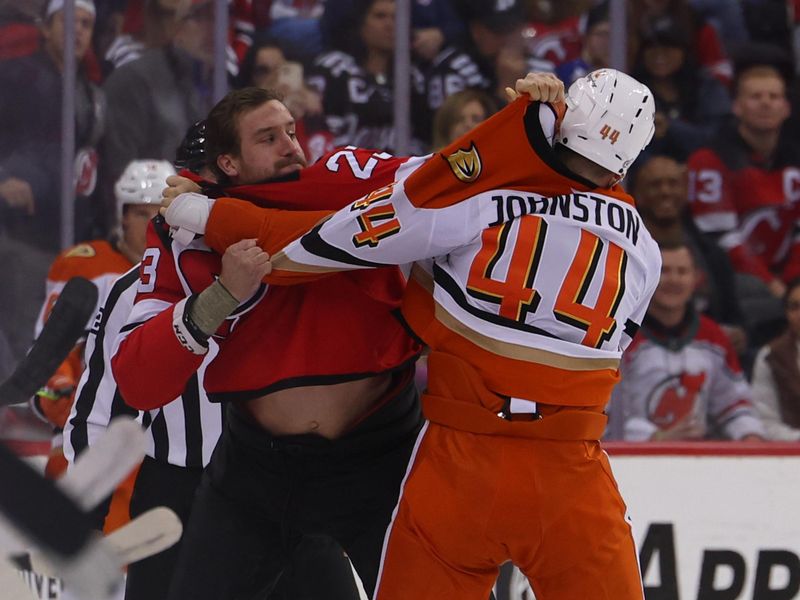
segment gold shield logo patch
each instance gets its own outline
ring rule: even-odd
[[[96,251],[92,246],[88,244],[84,243],[77,245],[67,252],[65,256],[67,258],[91,258],[96,256]]]
[[[465,183],[472,183],[481,175],[482,165],[479,153],[473,142],[471,146],[468,150],[459,149],[454,153],[446,157],[451,169],[456,177],[461,181]]]

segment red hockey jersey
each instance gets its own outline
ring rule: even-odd
[[[797,237],[797,226],[800,219],[800,162],[796,157],[796,150],[788,146],[780,149],[778,159],[769,164],[758,160],[734,132],[728,131],[712,147],[699,149],[688,160],[690,182],[689,195],[691,212],[699,228],[706,232],[720,235],[719,243],[729,254],[736,271],[752,274],[768,283],[777,277],[788,281],[799,273],[796,259],[800,254]]]
[[[264,286],[250,299],[240,305],[210,340],[209,352],[216,354],[206,369],[204,385],[212,401],[248,399],[289,387],[335,383],[361,378],[406,367],[416,359],[421,346],[409,336],[400,321],[392,315],[399,308],[404,287],[403,277],[397,268],[389,268],[374,272],[341,274],[302,286],[288,288]],[[205,357],[193,354],[179,343],[172,329],[174,304],[208,286],[220,271],[220,255],[212,252],[201,238],[185,246],[169,238],[164,222],[157,222],[148,232],[148,246],[141,267],[139,292],[127,327],[123,328],[112,363],[115,376],[125,401],[139,409],[151,409],[178,397],[187,380]],[[279,208],[331,209],[341,207],[367,192],[393,180],[395,171],[405,160],[354,148],[345,148],[326,156],[313,166],[285,180],[257,186],[242,186],[229,191],[264,205]]]

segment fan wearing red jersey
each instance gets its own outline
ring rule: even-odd
[[[593,72],[570,87],[565,109],[521,98],[434,156],[407,160],[398,170],[395,181],[347,206],[274,255],[270,284],[304,281],[341,270],[368,269],[415,261],[401,311],[411,329],[430,346],[429,387],[422,399],[428,422],[421,432],[386,540],[374,599],[486,598],[502,563],[511,560],[527,575],[538,599],[549,600],[584,598],[643,599],[634,543],[623,504],[598,441],[607,421],[603,409],[618,378],[619,358],[638,328],[658,281],[660,253],[634,208],[633,200],[616,184],[653,135],[654,103],[649,89],[626,75],[610,69]],[[259,242],[267,250],[275,240],[298,228],[297,214],[283,227],[286,212],[271,210],[258,219]],[[202,207],[205,199],[178,197],[165,212],[173,227],[197,226],[191,206]],[[230,209],[231,202],[213,203],[205,236],[213,247],[230,232],[219,235],[217,211]],[[531,75],[529,80],[539,82],[534,99],[554,100],[549,76]]]
[[[225,429],[196,497],[170,592],[170,598],[238,598],[265,593],[273,587],[294,548],[305,535],[326,534],[337,540],[348,554],[368,590],[374,587],[383,539],[421,420],[418,398],[413,383],[413,364],[421,348],[395,316],[402,296],[403,278],[396,267],[372,273],[344,274],[290,289],[262,286],[252,294],[240,294],[218,279],[221,258],[198,239],[178,233],[171,239],[164,222],[149,229],[139,289],[130,318],[119,339],[111,367],[125,401],[140,409],[156,407],[179,395],[190,375],[206,360],[203,384],[211,401],[229,401]],[[401,160],[382,153],[346,148],[326,156],[308,169],[295,137],[294,120],[274,93],[251,87],[232,92],[214,108],[207,119],[205,147],[221,188],[266,206],[333,210],[392,180]]]
[[[690,206],[694,219],[701,230],[716,235],[719,243],[729,254],[737,272],[754,276],[765,283],[776,298],[782,297],[787,282],[800,273],[800,245],[798,235],[800,220],[800,147],[783,132],[783,124],[790,115],[790,106],[786,96],[786,84],[777,69],[771,66],[760,65],[750,67],[736,75],[733,108],[737,123],[722,128],[710,146],[698,150],[688,158],[690,177]]]
[[[708,439],[763,440],[765,432],[751,401],[752,394],[728,337],[713,320],[696,312],[691,302],[698,275],[694,257],[687,244],[674,242],[661,244],[662,268],[659,284],[639,333],[625,354],[620,371],[623,381],[615,388],[610,410],[611,436],[632,441],[657,440],[687,440]]]
[[[73,277],[84,277],[98,287],[98,303],[92,316],[102,304],[115,279],[140,260],[145,247],[145,233],[148,221],[157,214],[160,192],[167,177],[176,173],[166,161],[138,160],[129,164],[116,184],[114,190],[117,207],[117,216],[120,227],[117,237],[111,240],[96,240],[80,244],[66,250],[57,257],[50,269],[47,281],[46,300],[40,312],[36,327],[37,337],[64,285]],[[74,392],[85,366],[83,359],[83,341],[75,348],[42,390],[38,392],[32,403],[35,411],[53,425],[56,431],[50,456],[46,468],[47,475],[54,478],[60,476],[68,467],[63,453],[61,432],[69,415],[74,399]],[[128,522],[127,508],[134,475],[120,486],[106,521],[107,532]],[[93,325],[91,321],[86,326],[87,330]]]

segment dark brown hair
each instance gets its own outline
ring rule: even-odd
[[[241,146],[241,138],[239,130],[239,120],[243,114],[255,109],[272,100],[283,101],[282,95],[276,91],[253,87],[248,87],[231,91],[213,107],[206,120],[206,134],[204,146],[208,166],[212,169],[221,182],[227,181],[227,177],[217,165],[217,158],[223,154],[239,155]]]

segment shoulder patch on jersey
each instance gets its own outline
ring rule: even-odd
[[[465,183],[471,183],[478,179],[482,171],[482,162],[476,146],[473,142],[468,150],[460,149],[446,157],[452,171],[456,178]]]
[[[95,257],[97,253],[94,247],[89,244],[83,243],[77,245],[67,252],[64,256],[66,258],[91,258]]]

